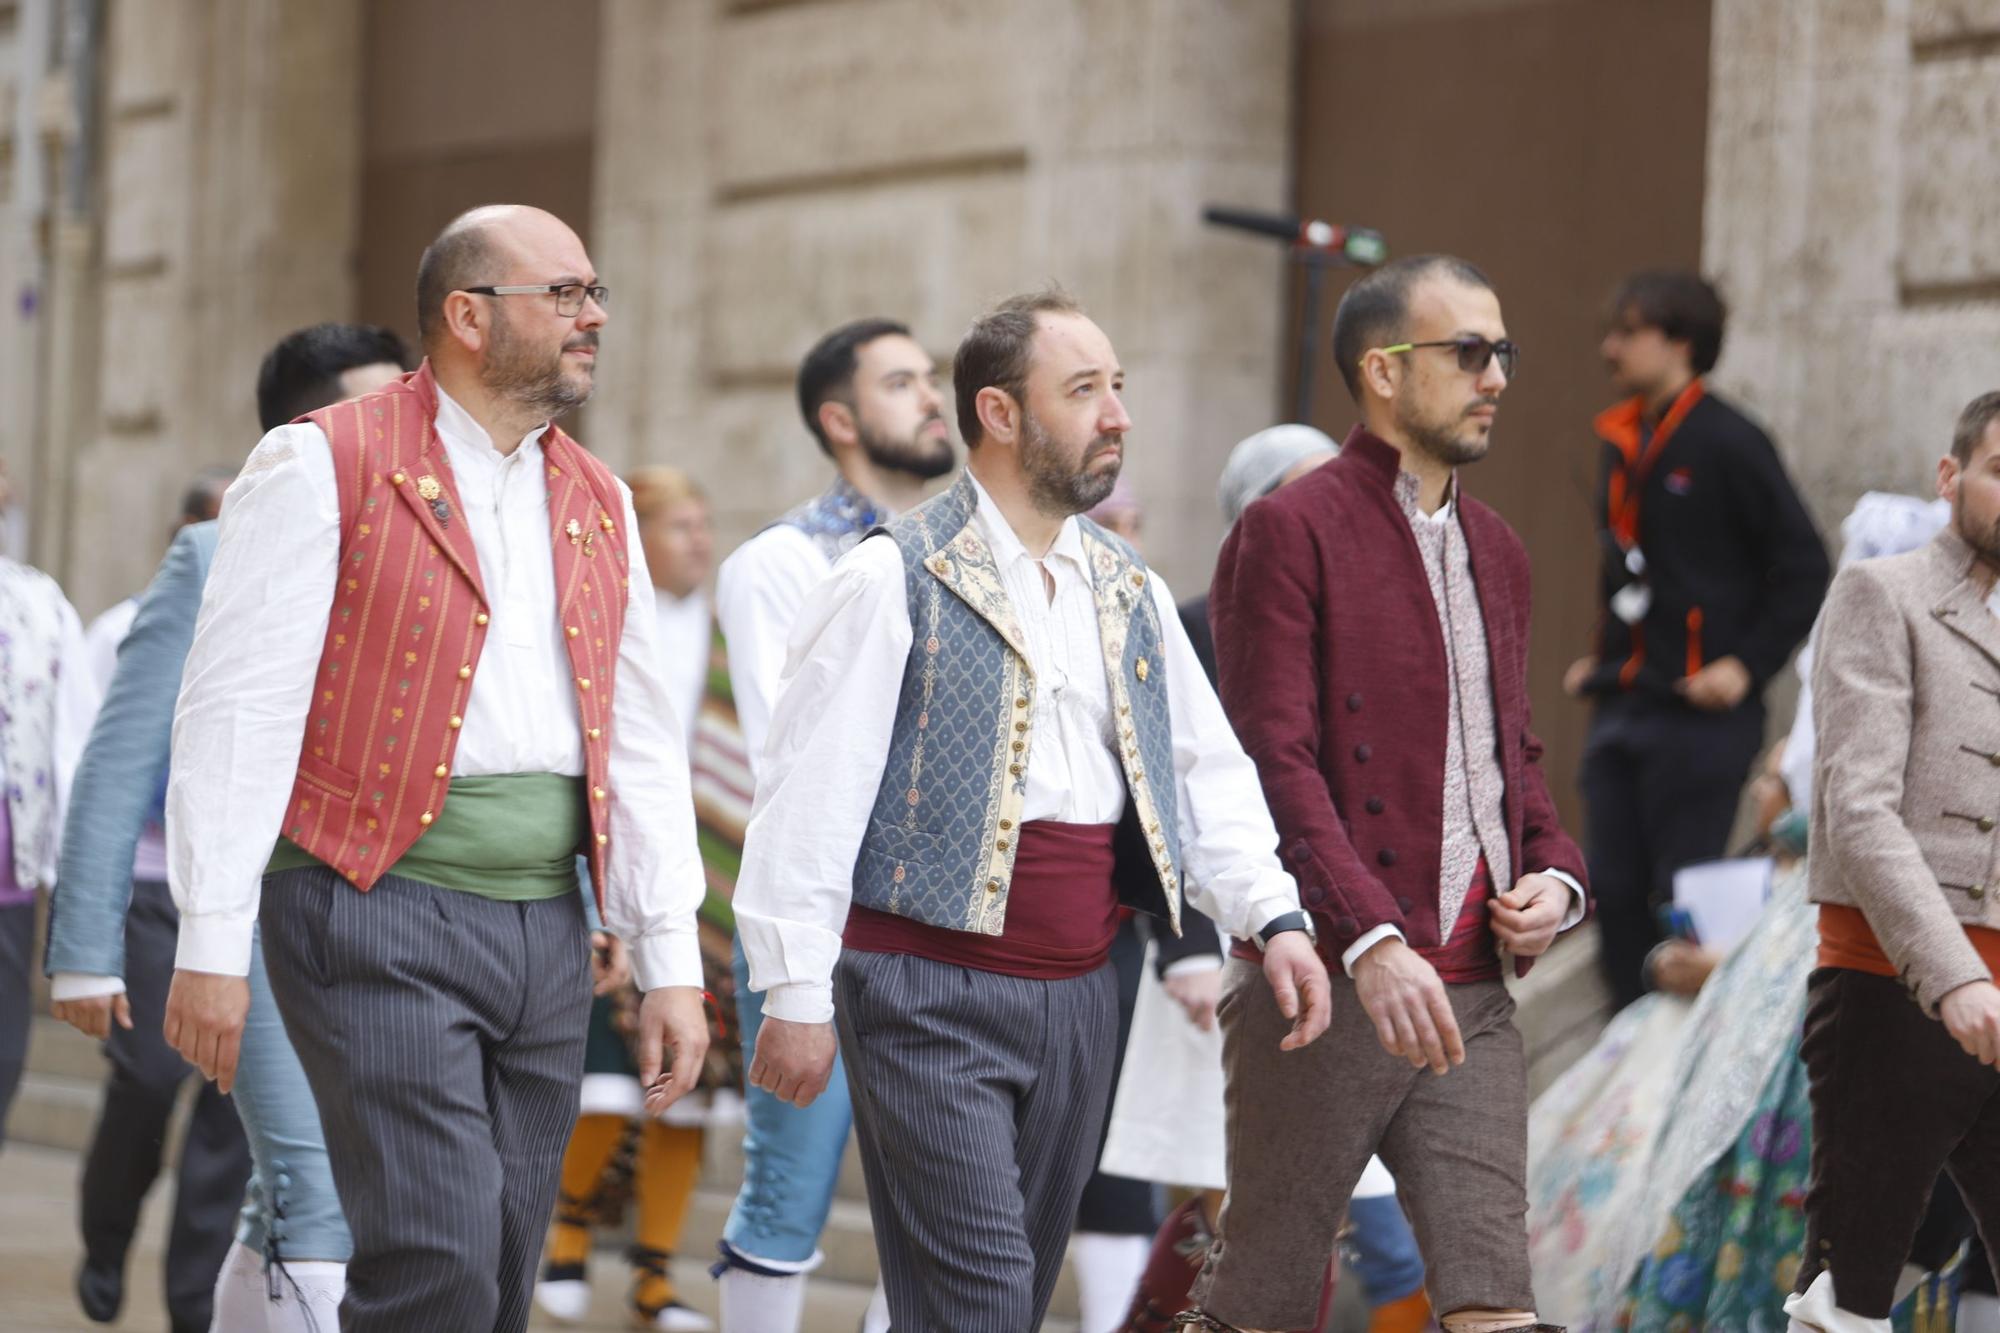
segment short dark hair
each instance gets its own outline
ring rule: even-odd
[[[1706,375],[1718,362],[1726,323],[1726,307],[1716,287],[1692,271],[1662,269],[1639,272],[1627,278],[1615,292],[1608,312],[1613,320],[1623,319],[1629,312],[1641,325],[1658,329],[1668,340],[1688,342],[1691,368],[1696,375]]]
[[[959,344],[954,357],[953,384],[960,435],[970,449],[982,441],[983,433],[976,404],[980,389],[994,386],[1024,404],[1034,336],[1043,314],[1083,315],[1083,308],[1075,298],[1057,285],[1010,297],[976,321]]]
[[[279,341],[264,358],[257,378],[257,399],[261,428],[267,432],[304,414],[341,399],[340,376],[357,367],[387,362],[410,369],[410,357],[401,339],[392,331],[381,326],[327,322],[299,330]]]
[[[442,326],[444,301],[452,291],[499,281],[491,271],[495,267],[499,249],[493,244],[490,219],[474,216],[488,211],[481,207],[455,217],[425,249],[419,261],[416,292],[419,339],[427,349]]]
[[[799,407],[807,427],[822,449],[831,455],[831,447],[819,422],[819,410],[827,401],[846,401],[851,394],[861,349],[884,336],[912,336],[904,323],[882,317],[869,317],[845,323],[820,338],[807,353],[799,367],[796,384]]]
[[[1361,402],[1360,364],[1366,351],[1404,341],[1412,294],[1424,280],[1441,275],[1471,287],[1492,290],[1492,281],[1472,263],[1443,253],[1400,258],[1368,272],[1350,286],[1337,307],[1332,326],[1332,350],[1336,365],[1355,402]]]
[[[213,511],[219,507],[222,495],[240,471],[235,465],[224,464],[207,467],[197,473],[182,494],[179,516],[184,522],[201,522],[213,517]]]
[[[1962,411],[1955,426],[1951,446],[1951,455],[1961,467],[1968,465],[1993,423],[2000,418],[2000,391],[1990,391],[1973,399]]]

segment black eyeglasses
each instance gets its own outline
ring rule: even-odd
[[[1497,354],[1503,375],[1512,379],[1519,356],[1519,346],[1511,340],[1494,341],[1478,335],[1467,335],[1455,339],[1402,343],[1378,349],[1386,354],[1396,354],[1420,348],[1453,348],[1456,352],[1459,369],[1469,374],[1483,374]]]
[[[581,313],[586,298],[596,302],[601,309],[608,308],[608,288],[603,285],[565,284],[547,284],[484,286],[467,287],[460,289],[469,293],[496,296],[547,294],[555,296],[557,314],[563,317],[572,318]]]

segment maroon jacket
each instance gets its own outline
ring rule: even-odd
[[[1246,509],[1223,548],[1211,596],[1222,698],[1235,729],[1258,768],[1280,838],[1281,857],[1319,921],[1322,952],[1334,962],[1360,935],[1384,923],[1398,927],[1413,948],[1437,946],[1449,676],[1443,638],[1419,547],[1393,491],[1401,460],[1395,448],[1357,427],[1337,459]],[[1561,869],[1587,885],[1582,855],[1558,823],[1531,725],[1526,680],[1530,619],[1529,560],[1520,539],[1498,515],[1460,490],[1459,510],[1487,632],[1512,865],[1494,877],[1504,892],[1527,870]]]

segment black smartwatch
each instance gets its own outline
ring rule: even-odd
[[[1311,915],[1302,909],[1282,914],[1273,919],[1257,932],[1257,941],[1261,947],[1268,947],[1272,939],[1278,935],[1293,931],[1303,931],[1316,946],[1317,934]]]

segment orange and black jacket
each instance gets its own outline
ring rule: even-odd
[[[1754,701],[1809,633],[1831,574],[1824,545],[1768,437],[1759,427],[1696,380],[1655,424],[1644,422],[1638,398],[1611,408],[1595,419],[1604,462],[1598,505],[1601,569],[1597,669],[1586,688],[1600,696],[1631,691],[1671,698],[1676,681],[1723,657],[1735,656],[1752,672]],[[1609,610],[1610,597],[1629,580],[1625,552],[1634,542],[1643,554],[1652,602],[1640,624],[1628,625]]]

